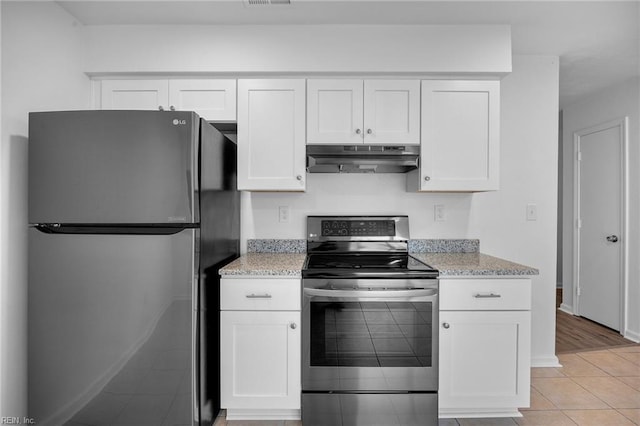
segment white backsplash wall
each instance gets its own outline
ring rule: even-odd
[[[246,192],[242,194],[242,246],[245,251],[247,239],[260,238],[306,239],[306,216],[311,215],[396,215],[405,214],[409,216],[411,238],[475,238],[469,234],[468,225],[472,194],[435,194],[406,192],[406,174],[306,174],[307,189],[305,193],[282,192],[278,193]],[[434,205],[444,205],[446,221],[435,221]],[[279,207],[288,207],[290,211],[288,222],[280,222]]]

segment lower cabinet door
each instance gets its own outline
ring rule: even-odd
[[[470,409],[493,409],[524,407],[529,406],[530,390],[530,311],[440,311],[440,347],[439,405],[441,410]]]
[[[241,311],[221,311],[221,407],[228,409],[299,409],[301,389],[300,358],[300,312],[292,311],[285,312]]]

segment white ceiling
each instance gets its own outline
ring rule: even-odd
[[[560,105],[565,106],[588,94],[623,81],[640,74],[640,28],[640,0],[624,1],[446,1],[416,0],[411,1],[307,0],[291,0],[291,5],[248,5],[248,0],[157,1],[153,0],[133,1],[75,0],[57,2],[84,25],[136,24],[149,25],[181,24],[185,25],[246,24],[282,25],[291,24],[411,24],[510,24],[512,28],[512,46],[514,54],[532,54],[555,55],[560,56]]]

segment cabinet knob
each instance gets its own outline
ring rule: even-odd
[[[171,111],[175,111],[176,110],[175,106],[171,105],[170,108]]]
[[[302,176],[301,175],[297,175],[296,178],[299,182],[300,181],[302,180]]]
[[[450,324],[445,322],[445,323],[442,324],[443,328],[448,329],[450,328]]]
[[[619,238],[615,235],[611,235],[606,237],[606,240],[609,242],[615,243],[619,241]]]
[[[367,134],[372,134],[373,133],[372,129],[367,129]]]
[[[297,324],[295,323],[291,323],[290,326],[291,329],[295,329],[297,328]]]
[[[425,176],[424,179],[426,181],[430,181],[430,176]]]
[[[159,112],[160,111],[164,111],[164,107],[161,105],[159,106],[158,107]]]
[[[357,129],[356,128],[355,133],[359,135],[360,133],[361,135],[361,129]]]

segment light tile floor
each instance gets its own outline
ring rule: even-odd
[[[531,368],[531,407],[521,410],[523,417],[511,418],[457,419],[440,419],[440,426],[614,426],[627,426],[640,425],[640,345],[605,350],[558,355],[562,368]],[[263,422],[227,421],[220,416],[214,426],[302,426],[300,421],[267,421]]]

